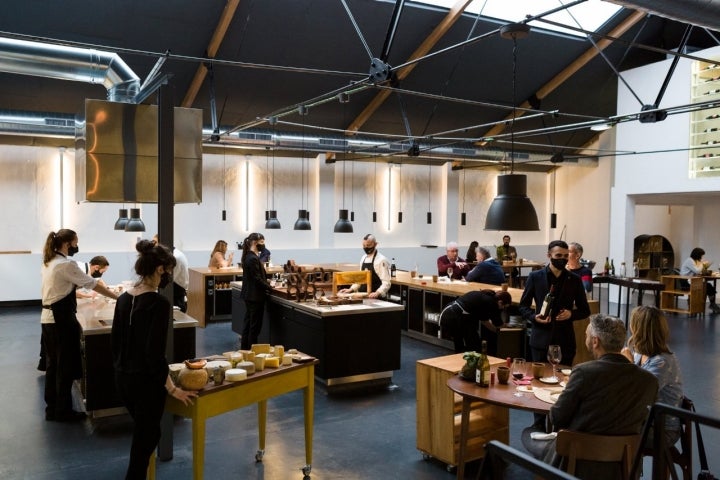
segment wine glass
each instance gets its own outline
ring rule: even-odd
[[[314,292],[315,305],[318,306],[322,297],[324,296],[324,291],[321,289],[316,289]]]
[[[514,379],[518,380],[522,380],[525,375],[526,367],[526,363],[524,358],[514,358],[512,364],[511,369],[511,373]],[[513,396],[521,397],[523,396],[520,390],[521,385],[516,385],[516,391]]]
[[[447,270],[447,274],[450,282],[451,280],[452,282],[452,277],[454,269],[452,268],[454,267],[448,267]]]
[[[562,356],[561,351],[561,347],[558,345],[549,345],[548,350],[547,356],[548,360],[552,365],[552,375],[549,380],[553,382],[557,382],[558,380],[556,373],[557,367],[560,363]]]

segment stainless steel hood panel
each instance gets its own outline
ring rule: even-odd
[[[84,120],[78,121],[76,128],[76,197],[78,201],[129,203],[157,203],[158,167],[158,111],[157,106],[120,103],[97,100],[86,100]],[[175,163],[174,168],[174,203],[199,203],[202,199],[202,111],[197,109],[175,108],[175,130],[174,135]]]

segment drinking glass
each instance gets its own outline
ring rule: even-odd
[[[453,267],[448,267],[447,270],[447,274],[450,281],[452,281],[453,269]]]
[[[526,367],[526,363],[524,358],[514,358],[512,364],[511,369],[511,373],[514,379],[521,380],[525,375]],[[522,397],[523,395],[520,390],[521,385],[516,385],[516,391],[513,396]]]
[[[557,367],[560,363],[562,356],[561,351],[561,347],[558,345],[549,345],[547,356],[548,360],[552,365],[552,375],[549,379],[554,382],[558,380],[556,373]]]

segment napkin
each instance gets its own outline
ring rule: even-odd
[[[526,377],[520,380],[514,379],[512,380],[515,385],[530,385],[531,383],[531,379]]]
[[[540,432],[531,432],[530,435],[531,439],[536,440],[551,440],[557,437],[557,432],[546,433]]]

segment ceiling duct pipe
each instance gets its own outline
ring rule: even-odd
[[[605,0],[630,9],[641,10],[662,17],[690,24],[709,28],[715,30],[720,29],[720,0]]]
[[[132,103],[140,88],[140,79],[117,54],[95,50],[6,38],[0,38],[0,71],[9,73],[97,84],[102,84],[107,90],[107,100],[117,102]]]

